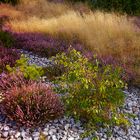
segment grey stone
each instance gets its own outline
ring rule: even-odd
[[[67,124],[64,126],[65,130],[68,130],[70,126],[70,124]]]
[[[140,125],[140,121],[139,120],[135,120],[134,123],[136,125]]]
[[[17,138],[21,136],[20,132],[18,132],[15,134],[15,138]]]
[[[10,136],[15,135],[16,131],[14,130],[10,130],[9,133]]]
[[[132,136],[131,135],[129,139],[132,140],[138,140],[134,137]]]
[[[46,136],[49,134],[48,131],[43,131],[42,133]]]
[[[26,137],[26,133],[27,132],[23,131],[22,130],[21,135],[23,138]]]
[[[39,137],[34,137],[33,140],[39,140]]]
[[[140,126],[138,125],[136,125],[136,130],[139,131],[140,130]]]
[[[83,138],[83,140],[89,140],[89,138]]]
[[[4,126],[4,131],[9,131],[10,127],[9,129],[9,126]]]
[[[7,138],[9,133],[7,132],[9,131],[6,131],[2,133],[2,136],[5,138]]]
[[[73,139],[75,138],[72,137],[68,138],[68,140],[75,140]]]
[[[40,133],[38,132],[33,132],[32,135],[34,137],[39,137],[40,135]]]
[[[52,140],[57,140],[56,136],[54,135],[52,135]]]

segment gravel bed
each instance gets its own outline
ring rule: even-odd
[[[52,61],[48,60],[48,58],[42,57],[39,56],[34,54],[31,52],[29,52],[24,50],[20,50],[20,52],[24,54],[25,57],[29,58],[29,59],[28,63],[31,64],[36,64],[37,66],[46,67],[51,66],[53,64]]]
[[[57,120],[51,121],[43,126],[37,128],[33,130],[28,128],[21,127],[17,127],[15,122],[8,121],[6,117],[1,114],[0,115],[0,140],[3,138],[3,139],[14,140],[41,140],[41,136],[43,136],[45,140],[92,140],[93,136],[81,139],[80,136],[83,132],[84,134],[84,129],[81,122],[77,122],[71,117],[64,117]],[[128,91],[123,91],[126,96],[124,108],[122,111],[126,113],[132,113],[134,117],[133,117],[129,119],[132,125],[125,130],[124,130],[120,127],[115,126],[114,128],[109,129],[105,128],[101,128],[98,132],[95,132],[96,137],[100,140],[140,140],[140,89],[132,88]],[[46,67],[48,65],[52,65],[52,64],[48,59],[39,57],[25,51],[21,51],[26,55],[24,56],[30,57],[29,64],[36,64],[40,66]]]

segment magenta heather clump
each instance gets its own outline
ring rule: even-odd
[[[21,49],[28,50],[26,51],[31,51],[37,54],[42,56],[46,56],[48,57],[56,54],[61,51],[64,51],[66,49],[66,45],[65,45],[64,41],[60,41],[53,38],[49,36],[46,37],[45,35],[38,33],[14,33],[15,39],[16,39],[16,43],[15,47]]]
[[[0,49],[0,71],[3,72],[1,71],[5,70],[6,65],[14,66],[14,65],[16,61],[16,60],[20,58],[20,54],[16,49],[4,48],[1,44]]]
[[[51,36],[47,35],[44,35],[40,33],[13,33],[14,36],[16,41],[15,47],[19,49],[23,49],[29,51],[31,51],[37,54],[42,56],[49,57],[53,56],[60,52],[64,52],[67,51],[70,46],[71,46],[79,51],[83,50],[84,46],[77,41],[73,41],[69,42],[61,39],[55,38]]]
[[[21,86],[14,86],[5,92],[3,95],[4,98],[0,104],[0,108],[2,113],[6,115],[10,120],[13,120],[17,122],[17,124],[22,126],[23,125],[31,127],[29,126],[35,126],[35,127],[41,124],[43,124],[51,120],[58,118],[62,115],[63,115],[64,110],[63,105],[60,100],[58,95],[52,92],[50,85],[46,85],[45,83],[39,83],[31,80],[26,83],[25,81]]]
[[[119,66],[120,67],[123,69],[122,77],[124,81],[125,80],[127,82],[131,82],[136,77],[135,73],[133,73],[132,69],[127,65],[122,62],[121,60],[117,59],[110,55],[106,56],[98,56],[98,58],[101,62],[101,64],[106,65],[113,65],[114,67],[114,68]]]

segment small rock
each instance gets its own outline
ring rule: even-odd
[[[46,136],[48,135],[48,131],[43,131],[42,134]]]
[[[140,130],[140,126],[138,125],[136,125],[136,129],[139,131]]]
[[[89,138],[85,138],[82,140],[89,140]]]
[[[129,139],[132,140],[138,140],[134,137],[132,136],[131,135]]]
[[[33,140],[39,140],[39,137],[34,137]]]
[[[65,130],[68,130],[70,126],[70,124],[67,124],[64,126]]]
[[[56,136],[54,135],[52,135],[52,140],[57,140]]]
[[[139,120],[135,120],[134,123],[136,125],[140,125],[140,121]]]
[[[5,126],[4,129],[6,131],[8,131],[10,129],[9,126]]]
[[[21,135],[20,132],[18,132],[15,134],[15,138],[21,137],[19,136]]]
[[[69,138],[67,139],[69,140],[73,140],[75,139],[71,137]]]
[[[127,133],[123,131],[119,131],[118,134],[121,136],[125,136],[126,134]]]
[[[39,137],[40,135],[40,133],[38,132],[33,132],[32,135],[34,137]]]
[[[8,131],[6,131],[2,133],[2,136],[5,138],[9,137],[8,136]]]
[[[23,138],[26,137],[26,133],[27,132],[23,131],[22,130],[21,135]]]

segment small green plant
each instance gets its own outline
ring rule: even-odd
[[[140,15],[140,1],[138,0],[133,1],[135,0],[69,0],[67,1],[78,2],[80,1],[81,2],[87,3],[89,6],[90,7],[93,9],[96,9],[94,8],[106,11],[113,11],[117,12],[130,14],[133,15]]]
[[[66,113],[69,115],[73,115],[76,119],[84,119],[87,123],[86,127],[91,129],[91,127],[108,124],[111,125],[120,125],[122,124],[127,125],[128,123],[127,119],[125,119],[125,115],[120,112],[118,112],[118,108],[122,106],[123,106],[125,96],[124,95],[122,91],[122,88],[124,88],[125,84],[121,79],[121,78],[120,74],[121,70],[120,68],[116,68],[114,69],[111,65],[103,66],[99,66],[99,63],[95,56],[95,62],[93,63],[89,62],[88,59],[83,56],[79,52],[75,51],[77,50],[71,49],[68,54],[64,53],[56,55],[53,59],[57,65],[63,66],[65,69],[65,71],[63,75],[56,78],[57,79],[53,82],[59,85],[58,88],[53,89],[58,92],[64,91],[68,93],[63,98],[65,105],[66,109]]]
[[[18,0],[0,0],[0,4],[1,2],[5,3],[9,3],[14,5],[18,3],[20,1]]]
[[[13,45],[15,41],[13,37],[10,35],[10,33],[2,31],[0,31],[0,42],[3,42],[1,43],[5,46],[3,47],[11,48]]]
[[[19,70],[21,71],[26,79],[37,80],[44,74],[44,72],[42,68],[36,65],[29,65],[28,62],[28,58],[27,58],[23,55],[22,54],[20,59],[16,61],[15,67],[10,67],[8,64],[6,67],[8,71],[9,72],[13,72]]]

